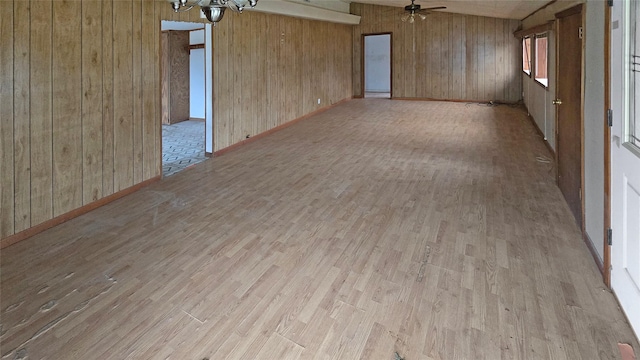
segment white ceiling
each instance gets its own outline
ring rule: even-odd
[[[448,8],[440,11],[455,13],[490,17],[501,18],[516,19],[521,20],[535,11],[549,3],[549,0],[418,0],[415,2],[424,8],[441,6],[445,6]],[[403,7],[409,4],[411,0],[357,0],[353,2],[389,6]],[[560,2],[569,0],[557,0]]]

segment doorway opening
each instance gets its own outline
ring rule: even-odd
[[[363,58],[364,70],[363,93],[365,98],[391,98],[391,33],[383,33],[381,34],[371,34],[363,35],[363,41],[364,45]]]
[[[211,60],[211,47],[210,24],[169,21],[161,21],[161,49],[162,149],[162,172],[164,177],[174,174],[206,160],[211,153],[211,132],[210,89]]]

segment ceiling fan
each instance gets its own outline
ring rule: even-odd
[[[420,18],[421,20],[425,20],[427,15],[433,10],[437,10],[446,9],[444,6],[427,8],[422,9],[420,4],[415,4],[415,0],[411,0],[411,4],[404,7],[404,10],[407,12],[400,18],[404,22],[414,23],[416,16]]]

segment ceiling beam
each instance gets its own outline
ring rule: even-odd
[[[245,10],[274,14],[289,16],[300,18],[352,25],[356,25],[360,23],[360,16],[354,15],[347,13],[326,9],[291,1],[279,0],[270,0],[266,1],[258,1],[258,2],[255,8],[246,8]]]

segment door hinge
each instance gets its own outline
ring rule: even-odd
[[[612,244],[612,228],[608,228],[607,231],[607,243],[610,247]]]
[[[610,127],[614,126],[613,125],[613,110],[611,109],[607,109],[607,125]]]
[[[583,27],[581,27],[583,26],[579,27],[579,39],[583,39]]]
[[[607,4],[609,7],[613,7],[613,0],[608,0],[607,3]]]

